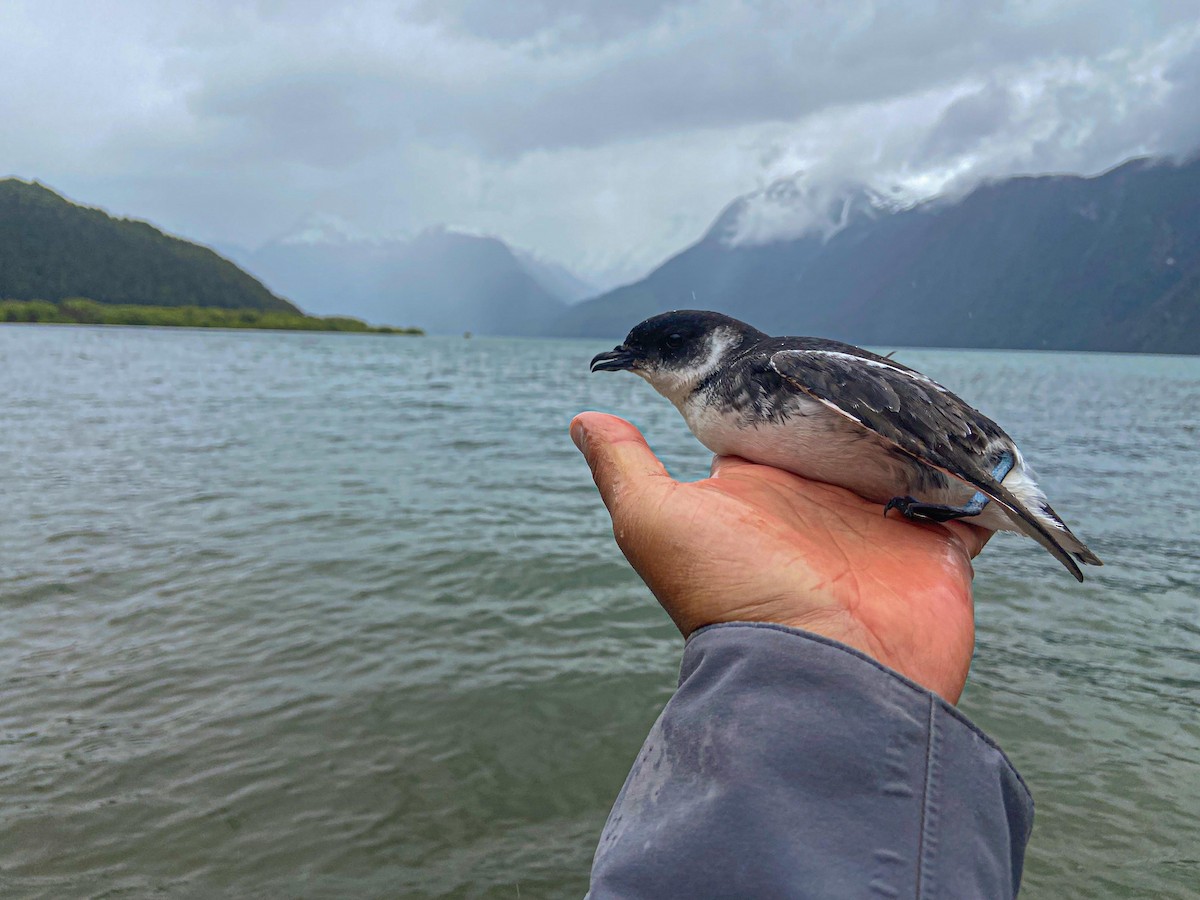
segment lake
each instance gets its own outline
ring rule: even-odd
[[[620,555],[585,465],[566,434],[572,414],[591,407],[632,417],[678,478],[704,477],[710,460],[669,405],[634,376],[588,375],[588,359],[613,343],[39,326],[0,326],[0,676],[0,896],[13,897],[581,897],[600,828],[646,732],[674,688],[682,639]],[[1194,897],[1200,887],[1200,359],[1084,354],[901,350],[897,358],[930,374],[1000,421],[1021,444],[1058,511],[1107,563],[1080,586],[1039,546],[1001,534],[977,563],[978,650],[961,708],[1002,745],[1031,786],[1038,806],[1023,897]]]

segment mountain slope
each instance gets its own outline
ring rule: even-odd
[[[76,205],[42,185],[12,178],[0,180],[0,299],[59,301],[69,297],[86,297],[102,303],[176,307],[188,306],[299,312],[292,304],[272,293],[264,285],[209,249],[165,234],[145,222],[113,218],[100,210]]]
[[[511,248],[514,255],[526,271],[550,294],[569,304],[597,295],[600,291],[592,284],[582,279],[564,266],[526,251]]]
[[[427,332],[514,335],[541,332],[567,308],[563,301],[544,287],[501,240],[432,228],[409,241],[368,242],[330,238],[314,241],[279,241],[239,257],[244,265],[312,310],[325,314],[353,315],[375,321],[401,321],[424,328]]]
[[[569,309],[551,328],[557,334],[608,336],[622,334],[642,317],[671,308],[699,306],[729,312],[773,333],[819,334],[860,343],[898,345],[1200,352],[1200,328],[1186,334],[1164,332],[1167,322],[1195,321],[1195,291],[1184,284],[1200,264],[1200,160],[1177,166],[1138,160],[1093,178],[1058,176],[1016,178],[985,184],[960,200],[932,202],[897,212],[864,202],[850,203],[838,228],[771,243],[739,244],[730,239],[747,207],[746,199],[731,205],[700,242],[662,265],[645,279]]]

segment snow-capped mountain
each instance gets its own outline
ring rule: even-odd
[[[816,189],[799,182],[780,183],[732,202],[700,241],[663,263],[646,278],[569,308],[550,329],[560,335],[620,336],[642,318],[673,308],[707,308],[727,312],[771,333],[820,335],[873,345],[1083,349],[1200,353],[1200,157],[1187,162],[1135,160],[1095,177],[1063,176],[1016,177],[983,183],[969,193],[912,204],[860,188]]]

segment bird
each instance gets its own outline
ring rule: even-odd
[[[696,439],[716,455],[739,457],[843,488],[914,521],[942,523],[963,518],[988,529],[1020,532],[1048,550],[1079,582],[1084,580],[1079,564],[1103,565],[1053,510],[1013,439],[996,423],[931,378],[896,361],[849,344],[817,337],[772,337],[728,315],[704,310],[676,310],[653,316],[635,326],[621,344],[592,358],[590,371],[629,371],[643,378],[679,410]]]

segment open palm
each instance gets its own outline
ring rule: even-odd
[[[974,642],[971,559],[979,553],[991,533],[963,523],[921,524],[882,515],[882,507],[837,487],[810,481],[777,469],[730,457],[714,459],[712,478],[687,484],[673,480],[633,425],[614,416],[584,412],[572,422],[571,435],[585,455],[612,519],[618,545],[685,636],[708,624],[737,621],[770,622],[803,629],[850,645],[955,703],[965,684]]]

